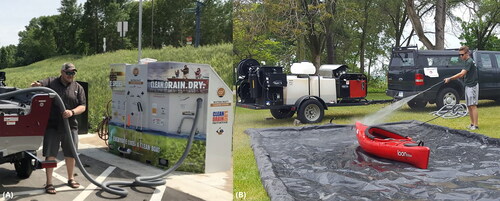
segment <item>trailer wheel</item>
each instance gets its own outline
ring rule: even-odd
[[[277,119],[284,119],[291,118],[295,113],[295,111],[293,111],[290,109],[270,109],[270,111],[273,117]]]
[[[445,105],[454,105],[459,103],[460,99],[458,92],[455,89],[451,88],[444,88],[438,93],[436,101],[436,104],[438,108],[442,108]]]
[[[308,99],[303,102],[300,106],[299,110],[298,111],[298,119],[303,123],[315,123],[319,122],[323,119],[324,115],[324,109],[322,105],[318,100],[314,99]]]
[[[407,103],[410,108],[416,110],[420,110],[424,109],[427,104],[427,102],[425,101],[414,101],[412,100]]]
[[[19,178],[24,179],[29,178],[34,168],[31,158],[27,157],[23,158],[19,161],[17,161],[14,163],[15,169]]]

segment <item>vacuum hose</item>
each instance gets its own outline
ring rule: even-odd
[[[182,156],[172,167],[160,174],[152,176],[137,176],[134,181],[109,181],[101,184],[94,180],[85,169],[77,153],[76,147],[72,143],[71,151],[75,157],[76,163],[84,176],[92,183],[97,186],[102,188],[106,192],[124,197],[128,195],[128,191],[119,187],[114,187],[110,185],[131,186],[155,186],[162,185],[166,183],[163,177],[164,177],[177,169],[183,162],[187,156],[192,146],[199,117],[199,113],[203,100],[199,97],[197,100],[196,112],[195,116],[186,147]],[[0,99],[8,99],[17,95],[38,92],[45,92],[49,94],[51,98],[54,98],[56,105],[59,107],[60,111],[65,111],[66,109],[60,96],[52,89],[44,87],[33,87],[31,88],[23,89],[11,92],[0,94]],[[73,138],[71,134],[68,119],[63,119],[64,128],[71,141],[73,142]]]

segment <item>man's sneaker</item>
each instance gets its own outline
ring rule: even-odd
[[[476,130],[480,128],[478,126],[470,125],[466,128],[470,130]]]

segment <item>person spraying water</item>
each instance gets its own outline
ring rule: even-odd
[[[463,69],[458,73],[450,77],[444,79],[444,83],[448,83],[452,80],[457,79],[464,77],[465,87],[465,98],[467,107],[470,114],[470,120],[471,122],[469,127],[468,125],[466,129],[473,130],[479,129],[478,124],[478,112],[477,107],[478,103],[479,95],[478,71],[474,61],[470,56],[470,52],[468,46],[462,46],[459,50],[459,55],[461,60],[465,62]]]

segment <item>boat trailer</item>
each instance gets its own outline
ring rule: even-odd
[[[19,89],[12,87],[7,87],[4,82],[5,80],[5,73],[0,71],[0,164],[7,163],[14,164],[18,178],[29,178],[33,170],[45,168],[52,168],[57,166],[56,161],[43,161],[37,157],[37,151],[42,146],[43,138],[48,121],[52,103],[53,94],[43,93],[33,93],[11,96],[5,93],[16,91]]]

